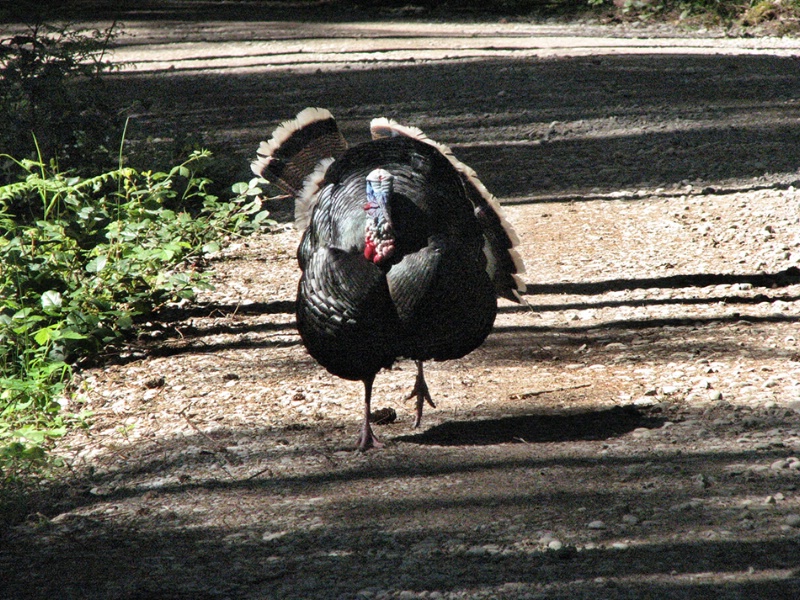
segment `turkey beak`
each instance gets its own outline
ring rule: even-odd
[[[387,171],[383,169],[376,169],[369,174],[366,181],[367,203],[364,208],[370,216],[374,218],[376,222],[381,228],[386,227],[391,228],[391,214],[389,202],[393,186],[393,176]]]

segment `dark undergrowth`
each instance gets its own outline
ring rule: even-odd
[[[539,20],[584,21],[607,23],[635,22],[664,23],[692,28],[721,27],[735,34],[789,35],[798,31],[800,20],[800,0],[505,0],[497,2],[470,0],[440,2],[432,0],[234,0],[165,0],[78,0],[74,2],[20,0],[0,9],[0,22],[15,23],[39,20],[122,19],[203,21],[208,19],[223,20],[292,20],[313,21],[317,20],[345,22],[396,19],[430,21],[535,21]]]

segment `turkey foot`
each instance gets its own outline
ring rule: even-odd
[[[357,450],[364,451],[374,448],[382,448],[384,444],[374,435],[368,421],[365,421],[357,445]]]
[[[406,399],[410,399],[416,396],[416,415],[414,423],[414,428],[419,428],[421,423],[424,403],[427,402],[431,407],[436,408],[436,406],[432,400],[429,390],[424,378],[423,365],[423,361],[416,361],[418,371],[415,385],[411,393]]]

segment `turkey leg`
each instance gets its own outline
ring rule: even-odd
[[[362,429],[357,446],[360,451],[365,451],[371,448],[381,448],[383,445],[373,433],[370,424],[370,410],[372,391],[374,376],[364,380],[365,392],[365,411]]]
[[[411,393],[406,399],[409,399],[416,396],[416,415],[414,423],[414,428],[419,428],[421,423],[424,403],[427,402],[431,407],[435,408],[436,406],[432,400],[429,390],[424,378],[423,365],[423,361],[415,361],[418,369],[415,385]]]

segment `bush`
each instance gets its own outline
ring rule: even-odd
[[[42,161],[13,161],[23,180],[0,187],[0,336],[0,479],[22,463],[44,457],[42,450],[53,439],[65,434],[65,427],[84,418],[68,393],[67,386],[73,365],[131,333],[135,317],[169,302],[193,297],[197,289],[209,285],[208,274],[186,267],[187,261],[201,262],[207,254],[220,250],[220,239],[272,225],[261,205],[256,182],[235,184],[231,200],[223,201],[207,191],[211,181],[199,175],[198,169],[209,161],[209,152],[195,152],[187,161],[166,172],[142,172],[122,167],[87,179],[49,169]]]
[[[123,119],[105,92],[102,75],[116,68],[107,58],[109,48],[118,34],[116,23],[103,30],[80,32],[67,25],[31,24],[22,32],[0,40],[0,149],[15,156],[33,159],[40,154],[54,159],[62,168],[99,167],[103,169],[112,167],[123,127]],[[38,138],[39,149],[35,148],[34,135]]]

